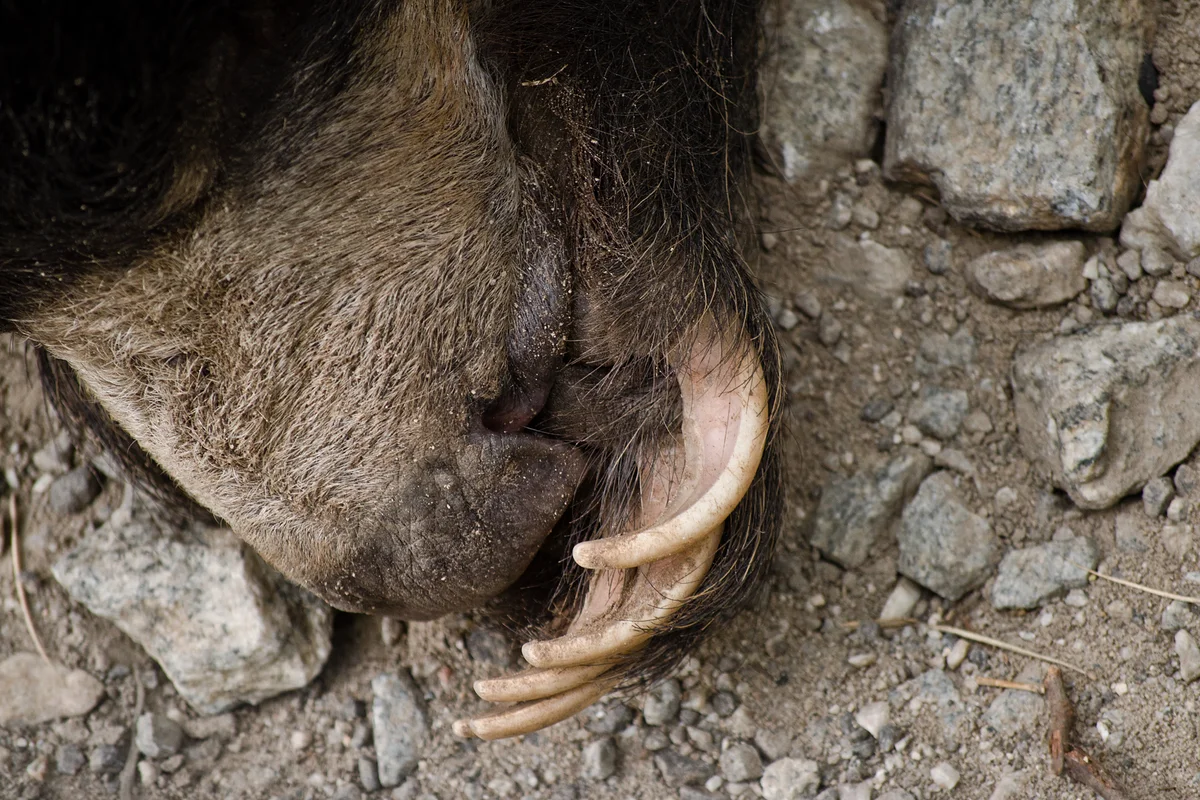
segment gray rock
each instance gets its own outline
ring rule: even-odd
[[[893,707],[908,707],[912,710],[927,707],[933,711],[944,743],[960,743],[971,726],[970,712],[953,681],[945,672],[939,669],[930,669],[918,676],[894,688],[889,694],[888,702]]]
[[[100,492],[102,487],[96,473],[90,466],[85,465],[76,468],[53,480],[50,485],[47,497],[49,506],[55,512],[61,514],[72,514],[81,512],[90,505]]]
[[[1176,494],[1185,498],[1195,498],[1200,497],[1200,470],[1191,464],[1185,462],[1177,468],[1173,477],[1173,484]]]
[[[164,715],[155,713],[144,713],[136,720],[135,740],[138,750],[144,755],[150,758],[158,758],[173,755],[181,749],[184,738],[184,732],[180,725]]]
[[[838,343],[842,336],[844,329],[839,320],[827,312],[821,315],[818,325],[818,338],[821,343],[827,347],[832,347]]]
[[[159,522],[135,501],[132,518],[123,521],[119,512],[53,566],[54,575],[74,599],[109,620],[146,649],[193,708],[204,714],[220,713],[242,702],[254,703],[305,685],[320,671],[330,651],[333,612],[323,602],[285,580],[228,530],[202,527],[182,532]]]
[[[721,775],[728,781],[737,782],[746,782],[756,780],[762,776],[764,770],[760,755],[753,745],[745,742],[736,742],[724,749],[719,758],[719,767]]]
[[[811,291],[801,291],[796,294],[794,300],[797,308],[807,317],[814,320],[821,316],[822,308],[822,303],[815,293]]]
[[[673,723],[678,716],[682,698],[681,688],[677,679],[670,678],[663,681],[645,696],[643,711],[643,717],[646,724],[652,726],[660,726]]]
[[[1175,635],[1175,649],[1180,661],[1181,676],[1185,683],[1191,683],[1200,677],[1200,647],[1188,631],[1180,629]]]
[[[1177,631],[1196,621],[1196,612],[1191,604],[1178,600],[1174,600],[1163,610],[1161,618],[1161,627],[1168,631]]]
[[[1099,231],[1114,229],[1139,190],[1139,167],[1148,131],[1148,110],[1136,83],[1148,45],[1155,13],[1139,0],[1113,4],[1080,5],[1072,0],[1032,0],[1015,13],[1013,7],[985,0],[915,0],[904,5],[893,32],[884,170],[889,178],[937,185],[944,207],[957,219],[1002,230],[1082,228]]]
[[[74,775],[88,762],[79,745],[68,743],[59,746],[55,753],[55,769],[59,774],[68,775]]]
[[[852,239],[840,234],[834,245],[831,266],[816,270],[817,276],[826,283],[850,290],[867,300],[878,301],[888,301],[903,294],[904,288],[912,279],[915,267],[906,252],[900,249],[887,247],[871,240]]]
[[[940,332],[928,334],[922,337],[914,366],[918,373],[925,376],[938,375],[948,370],[964,370],[975,363],[977,348],[975,339],[966,328],[961,328],[953,336]]]
[[[965,273],[969,286],[982,296],[994,302],[1018,309],[1039,308],[1061,304],[1073,298],[1087,288],[1087,281],[1082,273],[1086,252],[1083,243],[1078,241],[1063,241],[1040,245],[1019,245],[1010,249],[991,252],[975,258],[967,265]],[[1117,304],[1114,298],[1112,308]]]
[[[873,737],[877,739],[882,729],[889,724],[890,714],[890,709],[886,701],[877,701],[864,706],[856,712],[854,718],[856,723]]]
[[[1164,515],[1168,505],[1174,497],[1174,487],[1170,479],[1162,476],[1147,481],[1142,491],[1143,508],[1146,514],[1152,518],[1156,518]]]
[[[982,723],[1004,738],[1032,734],[1045,716],[1045,705],[1042,697],[1036,694],[1020,690],[1007,689],[1001,692],[992,702],[982,716]]]
[[[1144,272],[1152,277],[1162,277],[1168,275],[1171,271],[1175,262],[1173,258],[1155,243],[1145,245],[1140,255],[1140,265]]]
[[[858,566],[865,561],[872,546],[881,534],[893,523],[905,501],[915,492],[921,481],[931,470],[931,459],[918,451],[909,449],[877,471],[860,473],[848,479],[832,483],[824,489],[816,512],[810,542],[830,558],[848,567]]]
[[[921,588],[906,577],[901,577],[885,602],[884,606],[879,615],[879,621],[883,621],[908,618],[917,604],[921,597]]]
[[[875,397],[868,401],[863,407],[860,413],[860,417],[863,421],[875,423],[880,421],[892,411],[894,407],[893,401],[887,397]]]
[[[48,663],[38,656],[30,653],[16,653],[0,662],[0,726],[16,724],[33,725],[64,717],[80,716],[92,710],[105,695],[104,684],[82,670],[71,670],[58,663]]]
[[[908,418],[923,434],[943,440],[949,440],[957,434],[969,409],[969,401],[967,393],[962,390],[950,390],[932,386],[925,386],[920,396],[908,410]]]
[[[680,754],[672,750],[664,750],[655,754],[654,762],[667,786],[674,788],[685,786],[702,786],[713,773],[712,768],[703,762]]]
[[[583,748],[581,762],[581,774],[584,779],[595,781],[601,781],[615,774],[616,768],[617,749],[615,743],[611,737],[603,737],[588,744]]]
[[[764,29],[773,32],[766,43],[766,57],[760,84],[763,97],[763,140],[781,163],[785,179],[789,182],[869,154],[876,137],[881,104],[880,89],[887,63],[887,35],[885,21],[867,5],[849,0],[791,0],[767,8]]]
[[[377,763],[374,759],[363,756],[358,759],[357,765],[360,785],[365,792],[372,793],[383,787],[380,781]]]
[[[948,273],[952,265],[952,246],[950,242],[943,239],[939,239],[926,246],[923,252],[923,260],[929,272],[935,275],[942,275]]]
[[[953,602],[981,584],[987,577],[995,560],[997,544],[989,523],[969,510],[961,500],[950,472],[940,471],[926,478],[913,499],[903,511],[898,537],[900,553],[898,567],[900,573]]]
[[[1116,310],[1120,300],[1120,294],[1108,278],[1099,278],[1090,284],[1090,296],[1094,307],[1107,314],[1111,314]]]
[[[992,605],[998,609],[1032,609],[1072,588],[1086,586],[1088,577],[1086,569],[1095,569],[1099,559],[1099,549],[1093,540],[1087,537],[1074,537],[1009,552],[1001,561],[992,590]]]
[[[1142,251],[1142,268],[1146,266],[1146,257],[1151,249],[1166,249],[1188,262],[1200,254],[1200,217],[1196,214],[1200,205],[1200,103],[1195,103],[1177,125],[1170,144],[1167,162],[1159,177],[1149,182],[1142,205],[1128,214],[1122,225],[1120,240],[1124,246]]]
[[[788,730],[760,728],[754,733],[754,744],[769,761],[774,761],[784,757],[790,752],[794,739],[793,735]]]
[[[1200,389],[1200,315],[1185,314],[1153,322],[1134,322],[1097,326],[1029,347],[1015,356],[1012,374],[1015,409],[1022,447],[1081,508],[1105,508],[1185,458],[1200,439],[1200,405],[1194,401]]]
[[[372,712],[373,736],[376,750],[379,778],[384,788],[397,786],[416,769],[417,763],[430,736],[429,719],[422,693],[407,671],[376,675],[371,684],[373,693]]]
[[[89,754],[88,761],[90,771],[94,773],[114,775],[119,773],[125,764],[125,753],[116,745],[102,744],[93,748]]]
[[[875,800],[914,800],[913,795],[902,789],[894,789],[886,792],[878,796]]]
[[[760,782],[764,800],[802,800],[815,794],[820,785],[820,771],[817,762],[809,759],[795,758],[783,758],[773,762],[765,768]]]
[[[633,723],[634,711],[617,699],[606,703],[593,705],[584,712],[583,717],[584,727],[590,732],[602,735],[610,735],[618,733]]]
[[[474,629],[468,634],[466,644],[468,652],[476,662],[495,664],[502,667],[510,666],[514,661],[513,644],[506,634],[500,630],[479,627]]]
[[[1151,299],[1164,309],[1180,309],[1187,306],[1191,298],[1191,292],[1189,286],[1182,281],[1160,280],[1154,287]]]

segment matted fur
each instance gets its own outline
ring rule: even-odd
[[[669,362],[709,319],[727,341],[744,341],[762,362],[777,417],[778,363],[772,332],[741,257],[735,222],[753,125],[755,6],[739,2],[405,2],[154,7],[105,26],[113,42],[44,18],[34,28],[75,42],[75,63],[37,62],[0,97],[12,111],[0,125],[0,316],[46,351],[48,384],[69,417],[85,421],[143,477],[156,476],[226,522],[285,574],[343,608],[425,617],[484,604],[549,632],[563,628],[577,607],[587,575],[567,557],[574,541],[623,530],[636,510],[638,469],[679,433],[679,394]],[[779,522],[778,463],[770,442],[758,476],[727,526],[715,563],[699,594],[625,666],[634,681],[665,670],[757,586],[768,564]]]

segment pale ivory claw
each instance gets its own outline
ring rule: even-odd
[[[579,565],[596,570],[581,611],[561,638],[526,643],[521,651],[533,668],[511,676],[477,682],[475,691],[486,700],[520,704],[453,725],[457,734],[491,739],[528,733],[560,721],[587,707],[616,685],[617,677],[604,674],[611,664],[640,647],[702,584],[720,543],[724,521],[741,499],[756,474],[768,431],[767,391],[760,363],[749,347],[741,358],[729,359],[714,336],[700,340],[677,369],[683,404],[683,448],[668,447],[642,473],[642,520],[657,520],[649,528],[576,545],[573,555]],[[626,587],[626,569],[637,569],[634,579]]]

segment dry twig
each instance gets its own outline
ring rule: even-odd
[[[1064,754],[1068,751],[1075,719],[1073,706],[1067,696],[1060,669],[1052,665],[1047,671],[1044,681],[1046,700],[1050,718],[1049,746],[1051,759],[1051,770],[1055,776],[1062,775]]]
[[[1033,651],[993,638],[955,627],[931,623],[930,627],[940,632],[951,634],[978,643],[994,647],[1065,668],[1080,673],[1092,680],[1097,678],[1080,667],[1065,661]]]
[[[11,528],[11,552],[14,581],[19,603],[23,613],[25,624],[38,652],[47,664],[52,663],[45,650],[35,627],[30,608],[21,577],[20,541],[18,531],[18,517],[15,493],[9,496],[9,513]]]
[[[1098,578],[1154,595],[1168,599],[1180,601],[1194,605],[1200,605],[1200,598],[1168,592],[1150,587],[1131,581],[1114,577],[1076,564],[1086,570],[1090,574]]]
[[[1048,669],[1044,684],[1050,716],[1050,741],[1051,769],[1056,776],[1065,772],[1068,778],[1095,791],[1104,800],[1129,800],[1128,796],[1110,775],[1082,749],[1071,745],[1071,730],[1074,724],[1074,711],[1066,692],[1060,669],[1052,667]]]
[[[1039,694],[1045,694],[1045,689],[1042,685],[1000,679],[983,676],[978,676],[974,679],[977,685],[995,688],[1019,690]]]

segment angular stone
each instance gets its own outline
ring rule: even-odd
[[[384,787],[396,787],[416,769],[418,761],[429,738],[429,720],[422,692],[407,672],[378,674],[372,681],[373,700],[372,707],[373,735],[376,749],[379,780]]]
[[[878,471],[860,473],[848,479],[830,484],[823,492],[815,517],[810,542],[831,559],[848,567],[858,566],[865,561],[873,544],[894,522],[904,503],[915,491],[932,467],[928,457],[916,450],[907,450]]]
[[[811,797],[820,786],[820,768],[816,761],[799,758],[782,758],[765,767],[760,783],[765,800],[800,800]]]
[[[1032,609],[1072,588],[1086,586],[1088,578],[1088,569],[1095,569],[1099,559],[1099,549],[1093,540],[1087,537],[1075,537],[1070,539],[1053,541],[1007,553],[1001,562],[992,589],[992,605],[998,609]]]
[[[12,724],[33,725],[64,717],[80,716],[92,710],[106,693],[101,682],[82,670],[71,670],[58,663],[48,663],[39,656],[31,653],[16,653],[0,662],[0,726]]]
[[[913,278],[914,264],[906,252],[898,248],[890,248],[870,240],[858,240],[839,235],[833,247],[830,267],[816,270],[817,276],[825,283],[845,288],[868,300],[877,301],[888,301],[903,294],[904,288]]]
[[[909,409],[908,418],[922,433],[945,441],[953,438],[962,426],[963,420],[969,408],[969,398],[965,391],[956,389],[951,390],[933,386],[927,386],[922,389],[921,394]]]
[[[745,742],[735,742],[727,747],[721,754],[719,760],[720,773],[727,781],[740,782],[745,782],[756,780],[762,776],[764,770],[760,755],[753,745]]]
[[[1040,245],[1019,245],[1010,249],[991,252],[975,258],[966,267],[965,276],[970,287],[984,297],[994,302],[1020,309],[1041,308],[1061,304],[1073,298],[1087,288],[1088,284],[1082,270],[1086,254],[1084,243],[1077,241],[1066,241]]]
[[[887,64],[887,22],[866,4],[852,0],[789,0],[766,7],[764,29],[770,31],[760,85],[762,96],[762,138],[781,165],[785,179],[792,182],[868,155],[874,145],[879,125],[877,114],[882,104],[880,90]]]
[[[901,573],[952,602],[983,583],[990,571],[996,556],[997,543],[989,523],[969,510],[962,501],[949,472],[940,471],[925,479],[916,495],[903,512],[898,536],[900,553],[898,567]]]
[[[178,723],[163,715],[154,713],[146,713],[138,717],[135,728],[135,742],[138,749],[142,754],[150,758],[166,757],[178,753],[183,743],[184,732]]]
[[[905,4],[893,32],[884,169],[888,178],[936,185],[946,210],[958,220],[1003,230],[1084,228],[1099,231],[1115,229],[1139,189],[1139,168],[1148,130],[1148,109],[1136,85],[1155,17],[1146,0],[1085,4],[1069,0],[1030,0],[1019,7],[989,0],[914,0]]]
[[[1079,507],[1090,509],[1106,508],[1184,459],[1200,439],[1200,358],[1200,315],[1186,314],[1157,321],[1096,326],[1029,347],[1015,356],[1012,374],[1016,415],[1022,448]]]
[[[583,748],[581,760],[581,775],[585,780],[602,781],[614,774],[616,770],[617,749],[612,737],[604,737],[589,743]]]
[[[1200,647],[1187,630],[1178,630],[1175,635],[1175,648],[1180,661],[1181,676],[1185,683],[1190,683],[1200,677]]]
[[[1147,252],[1157,249],[1168,250],[1186,262],[1200,255],[1200,137],[1200,102],[1193,104],[1176,128],[1170,144],[1167,162],[1159,177],[1149,182],[1143,204],[1129,213],[1122,224],[1120,240],[1123,245],[1143,252],[1143,262]]]
[[[197,526],[185,532],[170,528],[135,501],[132,514],[118,513],[54,565],[53,574],[74,599],[113,623],[142,646],[158,662],[183,697],[201,714],[219,713],[243,702],[256,703],[277,694],[304,686],[320,671],[330,651],[333,612],[323,602],[285,580],[228,530]]]

